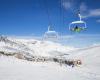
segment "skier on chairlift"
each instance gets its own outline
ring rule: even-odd
[[[82,17],[79,11],[78,14],[79,20],[71,22],[69,25],[69,30],[73,31],[74,32],[80,32],[86,30],[87,26],[86,27],[86,22],[82,20]],[[76,25],[74,28],[73,25]],[[77,25],[78,25],[78,26],[77,27]]]
[[[73,31],[78,32],[79,32],[83,29],[81,28],[76,25],[73,30]]]

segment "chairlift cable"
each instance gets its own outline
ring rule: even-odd
[[[50,16],[49,10],[47,2],[47,0],[44,0],[44,5],[46,13],[48,18],[48,22],[49,26],[53,26]]]
[[[63,7],[62,3],[63,5],[63,0],[60,0],[60,11],[61,23],[61,31],[60,31],[62,34],[62,28],[64,25],[64,12]]]

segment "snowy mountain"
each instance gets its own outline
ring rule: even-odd
[[[40,55],[38,56],[53,56],[51,55],[55,56],[60,54],[55,54],[57,52],[64,54],[69,51],[75,49],[72,47],[67,47],[60,45],[60,44],[47,41],[41,41],[33,39],[25,39],[11,38],[7,38],[4,37],[0,38],[0,51],[8,52],[12,53],[16,52],[14,53],[18,52],[16,53],[21,52],[19,53],[23,52],[21,53],[26,53],[36,56]],[[54,51],[55,53],[53,53]]]
[[[20,59],[24,59],[30,61],[45,61],[43,60],[48,61],[62,62],[60,60],[61,56],[65,54],[68,55],[70,54],[66,54],[67,52],[73,50],[77,48],[71,47],[63,46],[60,44],[48,41],[41,41],[34,39],[27,39],[17,38],[13,38],[9,37],[9,38],[1,36],[0,47],[0,54],[2,54],[8,56],[13,56]]]
[[[67,47],[60,45],[61,44],[45,41],[41,41],[33,39],[23,39],[11,38],[7,38],[7,41],[3,40],[0,41],[0,76],[0,80],[36,80],[67,80],[65,79],[72,80],[100,80],[100,53],[99,55],[100,46],[93,46],[82,49],[78,49],[71,47]],[[30,57],[36,56],[47,57],[59,57],[57,56],[63,57],[67,59],[79,59],[82,61],[82,65],[73,67],[68,66],[64,64],[62,65],[57,64],[59,63],[49,62],[38,62],[28,61],[21,59],[21,60],[16,58],[13,56],[5,56],[1,53],[10,55],[13,54],[23,54],[26,58],[28,55],[28,59]]]

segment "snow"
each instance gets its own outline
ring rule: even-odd
[[[15,39],[9,38],[10,42],[11,43],[7,42],[0,42],[0,51],[13,52],[18,52],[29,53],[36,56],[53,56],[49,53],[52,51],[53,52],[57,51],[58,52],[64,53],[63,54],[71,50],[72,50],[76,49],[72,47],[67,47],[66,45],[66,47],[61,45],[61,44],[56,43],[48,41],[41,41],[33,39],[28,39],[30,40],[26,39],[19,39],[13,38]]]
[[[82,65],[73,67],[73,68],[69,66],[65,65],[62,65],[62,66],[57,63],[51,62],[36,62],[19,59],[18,59],[13,56],[5,56],[0,54],[0,80],[100,80],[100,55],[99,53],[100,49],[100,45],[97,45],[89,47],[82,49],[78,49],[71,47],[63,46],[60,44],[47,41],[42,42],[34,39],[27,40],[25,39],[9,39],[10,41],[10,43],[8,42],[0,42],[0,51],[11,52],[19,52],[19,51],[24,53],[25,55],[27,51],[31,55],[43,56],[50,57],[56,56],[62,54],[65,58],[70,59],[80,59],[82,61]],[[65,54],[70,54],[68,55],[63,55]],[[12,42],[14,43],[11,44],[11,42]]]

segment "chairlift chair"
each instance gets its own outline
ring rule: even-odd
[[[50,26],[49,25],[48,30],[49,31],[45,32],[44,37],[44,39],[51,40],[57,39],[58,37],[58,33],[56,31],[52,30],[50,30]]]
[[[85,30],[87,28],[86,23],[86,22],[82,20],[82,17],[79,13],[78,15],[80,19],[79,21],[74,21],[69,24],[69,30],[76,32],[79,32]],[[76,28],[77,26],[77,30]]]

